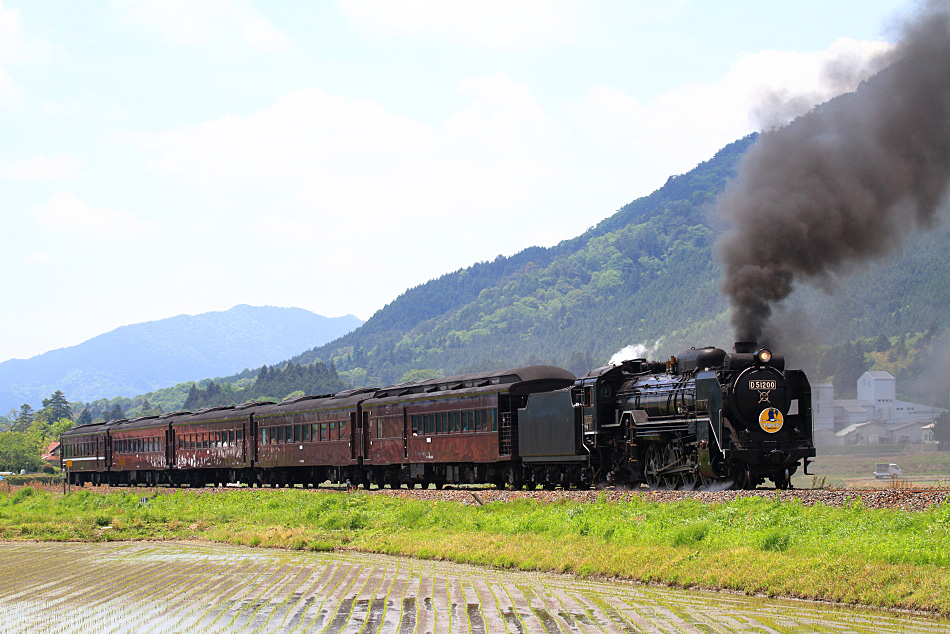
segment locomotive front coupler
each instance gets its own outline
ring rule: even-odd
[[[807,457],[803,459],[803,474],[808,475],[814,475],[816,474],[811,474],[808,472],[808,468],[811,461]]]

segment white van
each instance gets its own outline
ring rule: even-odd
[[[902,471],[895,463],[877,463],[875,467],[874,477],[878,479],[890,479],[902,476]]]

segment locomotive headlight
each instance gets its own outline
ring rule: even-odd
[[[770,350],[764,348],[759,350],[756,354],[757,359],[761,363],[766,364],[770,362],[773,356]]]

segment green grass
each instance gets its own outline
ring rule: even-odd
[[[886,607],[925,610],[950,614],[950,501],[924,512],[867,509],[858,502],[845,509],[752,497],[721,504],[706,504],[693,500],[674,503],[652,503],[635,496],[628,502],[583,503],[564,501],[548,504],[527,500],[475,506],[374,495],[294,490],[163,493],[143,504],[136,493],[101,494],[83,490],[65,496],[24,488],[12,494],[0,493],[0,539],[67,540],[194,539],[305,550],[353,549],[507,567],[612,576],[676,585],[735,589],[743,592],[822,599]]]

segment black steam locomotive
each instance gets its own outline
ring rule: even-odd
[[[537,366],[290,399],[280,403],[257,403],[80,426],[63,433],[63,463],[73,484],[202,486],[237,482],[260,486],[315,485],[325,481],[397,487],[491,482],[497,486],[563,488],[613,485],[687,488],[708,485],[754,488],[769,478],[777,488],[789,488],[791,475],[813,455],[810,385],[801,370],[785,370],[783,359],[754,344],[738,344],[733,354],[717,348],[691,349],[663,363],[638,359],[596,369],[579,379],[565,370],[550,366]]]
[[[814,456],[810,385],[802,370],[784,370],[784,359],[752,343],[737,343],[732,354],[718,348],[691,349],[662,363],[638,359],[599,368],[578,379],[570,391],[570,402],[559,392],[530,394],[525,410],[519,416],[521,454],[528,479],[546,481],[570,471],[569,463],[550,462],[553,454],[570,452],[563,440],[573,433],[576,440],[572,453],[592,481],[630,485],[646,484],[653,488],[694,488],[718,481],[739,488],[754,488],[769,478],[777,488],[786,489],[799,466],[807,473],[808,459]],[[560,427],[552,434],[552,421]]]

